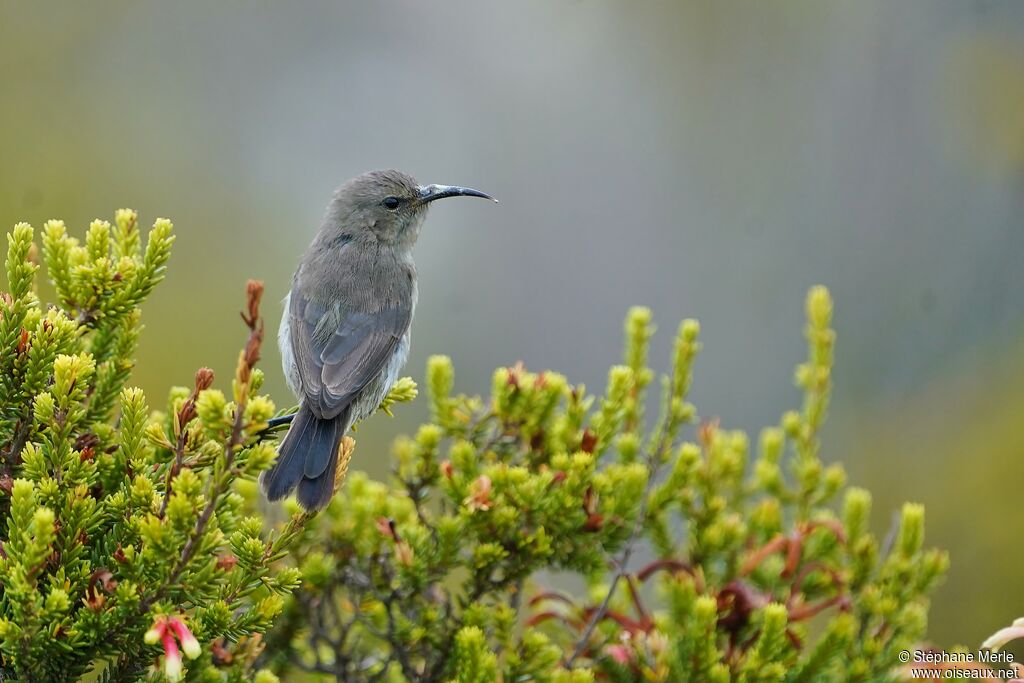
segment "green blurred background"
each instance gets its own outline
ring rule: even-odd
[[[448,202],[434,208],[417,249],[421,288],[409,373],[420,380],[429,353],[453,355],[460,391],[486,392],[492,367],[521,360],[535,368],[552,367],[597,389],[619,355],[621,320],[629,304],[649,304],[662,324],[654,358],[667,358],[670,331],[682,316],[702,320],[705,343],[692,393],[701,413],[756,432],[799,401],[791,370],[803,355],[801,301],[810,284],[827,283],[837,300],[837,386],[825,442],[825,457],[844,460],[853,481],[876,492],[875,526],[883,533],[901,500],[927,504],[930,541],[952,550],[953,571],[936,599],[930,631],[937,643],[971,645],[1024,612],[1020,583],[1024,430],[1024,2],[963,0],[627,3],[623,1],[409,2],[180,2],[0,3],[0,225],[62,217],[81,236],[89,220],[131,205],[147,224],[159,215],[174,219],[179,237],[168,277],[150,302],[135,380],[159,404],[170,384],[188,384],[196,367],[210,364],[226,382],[244,335],[237,317],[247,277],[266,281],[266,317],[275,330],[293,266],[313,235],[333,187],[364,169],[398,166],[427,182],[467,184],[498,195],[502,203]],[[423,401],[361,429],[358,466],[383,476],[390,438],[426,417]],[[281,406],[290,404],[275,349],[267,348],[268,388]]]

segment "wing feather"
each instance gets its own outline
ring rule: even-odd
[[[306,405],[321,419],[333,418],[346,408],[370,382],[382,372],[411,323],[411,307],[388,309],[370,313],[345,310],[343,303],[326,306],[310,299],[298,288],[293,288],[289,299],[290,333],[293,352]]]

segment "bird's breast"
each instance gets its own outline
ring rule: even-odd
[[[282,367],[288,387],[297,398],[302,398],[301,380],[297,364],[293,353],[290,335],[289,303],[290,299],[290,293],[283,299],[283,310],[282,317],[278,332],[278,345],[281,355]]]
[[[353,404],[353,421],[361,420],[370,415],[377,409],[399,377],[408,358],[411,338],[408,329],[396,346],[391,356],[378,376],[368,384],[364,390],[357,396]]]

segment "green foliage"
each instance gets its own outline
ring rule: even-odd
[[[272,401],[258,393],[262,375],[254,369],[264,328],[258,316],[260,285],[249,284],[249,339],[235,372],[231,401],[212,386],[213,372],[200,369],[192,389],[173,389],[165,412],[152,412],[142,391],[126,387],[140,328],[139,305],[162,278],[173,240],[171,222],[156,221],[143,248],[134,211],[118,211],[114,226],[99,220],[90,225],[84,245],[68,235],[62,222],[48,221],[41,239],[48,273],[58,295],[58,306],[42,306],[35,291],[36,257],[32,227],[21,223],[9,234],[6,264],[9,293],[0,294],[0,653],[3,679],[53,682],[79,680],[124,681],[149,677],[174,678],[181,665],[177,642],[188,658],[199,657],[186,671],[193,680],[251,680],[261,634],[283,607],[282,597],[299,584],[296,570],[270,571],[304,518],[298,518],[280,533],[264,539],[262,520],[245,514],[237,488],[266,468],[274,456],[273,445],[259,442],[259,434],[274,411]]]
[[[898,653],[924,634],[928,594],[946,571],[945,554],[924,548],[924,510],[908,503],[884,543],[871,534],[871,495],[847,486],[843,469],[822,462],[818,434],[828,410],[833,356],[832,302],[825,288],[812,288],[807,300],[808,360],[795,371],[804,404],[761,433],[753,455],[747,435],[698,416],[688,397],[701,330],[694,320],[679,325],[656,416],[647,416],[648,395],[657,377],[647,358],[654,327],[649,309],[635,308],[626,317],[624,362],[612,367],[601,398],[554,372],[531,373],[520,365],[496,370],[488,399],[453,393],[456,379],[448,358],[432,357],[426,370],[432,421],[394,443],[394,474],[387,483],[346,472],[356,444],[344,440],[333,503],[317,518],[292,505],[287,523],[270,531],[259,510],[255,479],[276,457],[268,422],[276,407],[260,392],[261,284],[250,282],[243,317],[249,333],[228,389],[215,388],[212,370],[199,369],[191,388],[173,388],[164,411],[152,411],[143,392],[127,386],[141,325],[139,306],[163,275],[173,239],[171,223],[158,219],[143,246],[135,213],[123,209],[112,224],[96,220],[80,245],[58,220],[45,224],[41,250],[59,302],[44,308],[35,292],[36,256],[32,227],[20,223],[8,236],[7,292],[0,299],[0,677],[28,681],[276,681],[308,676],[339,680],[437,683],[645,681],[743,682],[874,681],[894,677]],[[417,397],[416,383],[405,377],[391,390],[381,410]],[[583,582],[582,595],[542,589],[560,573]]]
[[[632,309],[626,321],[624,362],[611,368],[603,398],[595,398],[554,372],[530,373],[520,365],[495,372],[489,399],[453,394],[454,372],[447,357],[431,357],[426,371],[432,419],[413,436],[396,440],[394,474],[387,484],[354,472],[325,513],[305,527],[290,560],[305,577],[270,634],[262,662],[280,674],[299,669],[343,681],[719,681],[766,682],[887,680],[899,665],[897,654],[924,634],[928,594],[946,570],[946,555],[923,547],[923,508],[907,504],[887,543],[870,533],[871,496],[862,489],[847,488],[843,468],[822,462],[818,434],[828,409],[833,355],[832,302],[826,289],[816,286],[807,297],[808,360],[797,368],[796,379],[804,394],[803,406],[762,432],[754,455],[744,433],[723,428],[717,419],[699,420],[687,397],[701,330],[695,321],[683,321],[675,335],[670,372],[662,378],[659,415],[646,419],[647,392],[656,378],[646,359],[654,329],[648,309]],[[580,576],[589,588],[583,596],[537,589],[559,571]]]

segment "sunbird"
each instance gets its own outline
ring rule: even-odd
[[[470,188],[446,185],[421,185],[410,175],[394,170],[366,172],[339,186],[328,206],[319,231],[299,263],[284,308],[278,339],[285,378],[300,405],[278,450],[277,461],[262,475],[261,486],[268,499],[275,502],[297,489],[297,500],[306,510],[322,510],[332,498],[340,442],[352,425],[375,411],[397,379],[409,354],[411,325],[417,300],[417,273],[412,253],[431,202],[448,197],[479,197],[496,201],[492,196]]]

